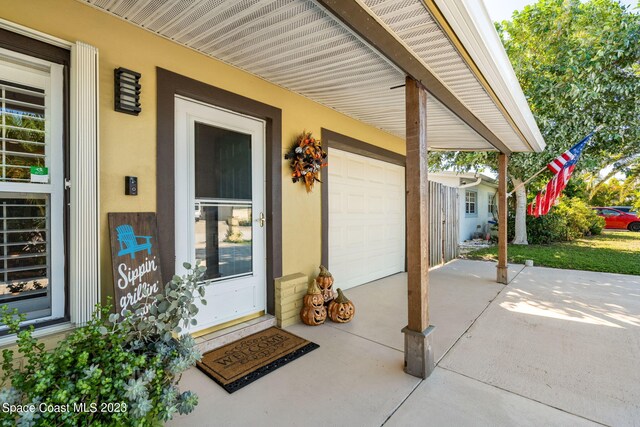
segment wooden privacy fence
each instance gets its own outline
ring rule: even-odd
[[[446,186],[440,183],[429,181],[429,217],[430,221],[429,238],[430,242],[429,249],[429,260],[430,266],[436,266],[447,262],[458,257],[459,253],[458,247],[459,229],[458,189]]]

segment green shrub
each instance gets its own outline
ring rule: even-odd
[[[548,244],[557,241],[565,240],[565,236],[567,224],[566,220],[555,212],[551,212],[547,215],[536,218],[532,216],[527,216],[527,235],[528,241],[532,244]]]
[[[563,219],[566,225],[565,230],[564,240],[569,241],[589,234],[592,223],[592,216],[598,216],[582,200],[575,198],[563,198],[559,204],[553,208],[553,214]]]
[[[557,205],[551,208],[550,212],[546,215],[537,218],[533,216],[527,216],[527,236],[529,244],[549,244],[553,242],[568,241],[588,235],[596,235],[601,233],[604,227],[604,219],[600,217],[579,198],[573,198],[563,197]],[[509,240],[513,239],[515,235],[515,212],[509,216]]]
[[[588,218],[589,220],[589,231],[588,235],[600,235],[604,229],[606,223],[604,218],[597,215],[594,210],[590,209],[590,213]]]
[[[203,304],[204,289],[199,280],[204,271],[204,267],[185,265],[191,271],[184,277],[175,276],[165,287],[164,293],[157,296],[146,318],[142,317],[142,303],[136,307],[136,313],[128,313],[123,319],[111,312],[111,306],[97,307],[92,319],[87,325],[76,329],[50,352],[32,336],[33,325],[21,330],[19,324],[25,318],[2,306],[2,322],[18,335],[17,346],[23,360],[21,368],[14,366],[14,351],[3,350],[2,377],[0,397],[0,426],[54,426],[135,426],[160,425],[177,413],[190,413],[197,403],[197,396],[189,391],[181,393],[177,387],[181,374],[201,358],[192,337],[188,334],[175,338],[185,326],[196,324],[194,317],[197,313],[196,298]],[[14,409],[6,412],[7,407]]]

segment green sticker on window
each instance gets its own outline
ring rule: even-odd
[[[32,175],[48,175],[48,169],[47,167],[31,166],[30,170]]]
[[[40,183],[49,183],[49,176],[48,167],[32,166],[30,167],[31,177],[31,182]]]

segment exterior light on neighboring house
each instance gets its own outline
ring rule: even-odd
[[[140,97],[141,86],[139,82],[142,74],[121,67],[114,70],[115,83],[114,88],[115,93],[114,104],[115,111],[138,116],[137,115],[141,112]]]

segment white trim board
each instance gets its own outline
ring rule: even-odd
[[[73,47],[74,43],[68,41],[30,28],[7,20],[0,18],[0,28],[37,40],[59,47],[69,50]]]

